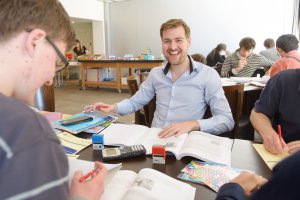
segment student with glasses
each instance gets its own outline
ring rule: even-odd
[[[1,47],[0,52],[0,113],[2,117],[0,123],[0,199],[99,199],[103,191],[103,182],[106,170],[102,163],[95,162],[95,168],[99,169],[95,175],[88,181],[80,183],[79,179],[83,176],[82,172],[75,172],[69,188],[68,162],[61,144],[47,120],[28,106],[32,104],[37,89],[44,84],[51,86],[55,72],[56,63],[62,61],[66,67],[68,63],[62,52],[71,47],[75,38],[75,34],[70,22],[69,17],[61,5],[57,0],[0,0],[0,8],[0,43]]]

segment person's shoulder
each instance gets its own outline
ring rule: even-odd
[[[12,129],[14,127],[12,126],[27,127],[35,127],[38,129],[44,129],[44,126],[50,126],[46,119],[34,110],[33,109],[14,98],[3,96],[5,95],[0,95],[0,104],[1,102],[0,112],[1,116],[6,116],[4,117],[3,117],[0,123],[0,128]]]

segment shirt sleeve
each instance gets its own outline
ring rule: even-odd
[[[225,60],[222,67],[221,73],[221,77],[227,77],[232,76],[234,75],[231,70],[233,70],[231,69],[235,66],[232,66],[232,60],[231,56],[228,56]]]
[[[274,62],[270,60],[263,56],[259,55],[260,57],[260,67],[265,67],[270,68]]]
[[[155,95],[155,93],[153,85],[153,71],[155,70],[151,70],[148,77],[147,78],[140,86],[138,91],[129,99],[126,99],[118,103],[117,104],[117,113],[121,115],[127,115],[134,112],[138,110],[148,103]]]
[[[278,111],[280,99],[280,96],[281,86],[278,82],[278,80],[271,78],[267,83],[265,87],[260,96],[259,100],[255,103],[254,110],[259,113],[263,113],[264,114],[270,118],[274,116]]]
[[[217,194],[216,200],[242,200],[246,199],[245,196],[244,192],[242,188],[239,184],[235,183],[226,183],[228,184],[224,184],[219,190]]]
[[[210,108],[212,115],[212,117],[208,119],[202,119],[198,120],[200,127],[201,131],[202,131],[214,134],[218,134],[230,131],[233,129],[234,123],[230,107],[224,93],[222,86],[221,80],[218,74],[216,73],[212,73],[214,74],[210,74],[211,78],[207,85],[205,92],[205,99],[207,103]]]

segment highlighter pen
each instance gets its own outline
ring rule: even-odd
[[[282,135],[281,126],[282,125],[278,124],[278,134],[282,147],[283,145],[283,140]]]
[[[81,184],[83,182],[91,176],[95,174],[98,170],[99,169],[94,169],[92,170],[85,175],[80,178],[79,181]]]

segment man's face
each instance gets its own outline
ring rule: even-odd
[[[49,85],[53,84],[53,79],[55,74],[55,70],[56,64],[60,60],[54,48],[45,40],[40,45],[36,45],[35,55],[31,60],[28,67],[24,67],[22,79],[19,83],[15,90],[14,96],[18,99],[30,105],[33,103],[33,100],[38,88],[45,84]],[[55,42],[56,46],[60,49],[61,53],[65,51],[65,44],[61,42]]]
[[[162,47],[163,53],[165,57],[171,65],[179,65],[183,63],[187,57],[188,53],[188,49],[190,46],[190,38],[186,38],[185,32],[183,27],[179,25],[179,27],[163,31],[162,38]]]
[[[241,47],[239,51],[240,55],[245,58],[249,57],[253,51],[253,49],[246,50],[244,47]]]

